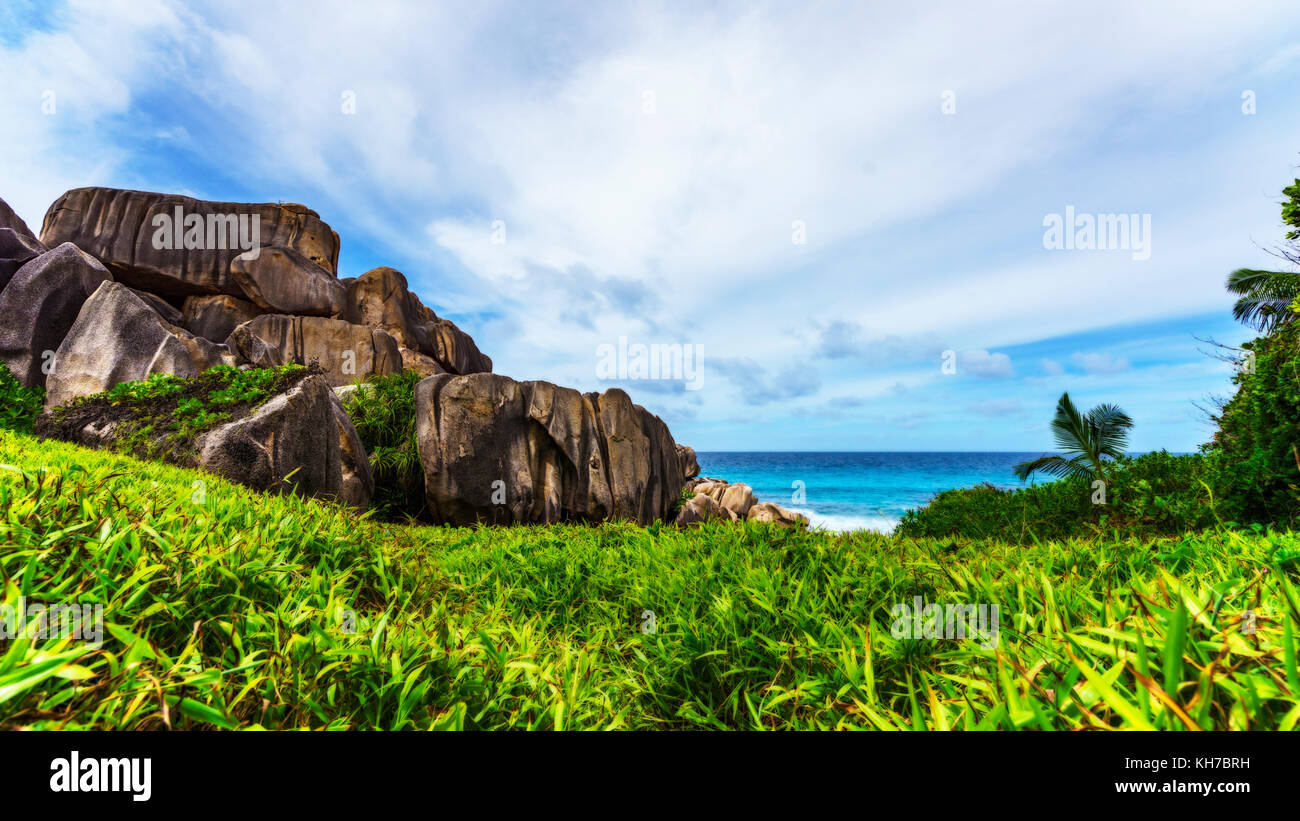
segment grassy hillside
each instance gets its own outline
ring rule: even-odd
[[[1300,719],[1295,626],[1300,609],[1297,537],[1213,532],[1148,542],[1091,539],[1028,545],[803,533],[771,526],[708,526],[694,530],[624,525],[462,529],[402,526],[362,519],[329,504],[259,494],[206,474],[0,431],[0,566],[5,602],[102,602],[109,628],[99,649],[66,640],[0,640],[0,726],[108,728],[1052,728],[1125,727],[1293,729]],[[929,602],[1000,605],[1000,643],[891,637],[891,606],[918,596]],[[655,633],[640,632],[643,610],[655,613]],[[1257,615],[1254,635],[1241,631],[1245,609]]]

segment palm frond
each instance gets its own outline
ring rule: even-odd
[[[1036,459],[1017,464],[1012,468],[1022,482],[1035,473],[1040,472],[1060,478],[1078,475],[1092,475],[1093,471],[1090,465],[1081,458],[1069,459],[1056,455],[1045,455]]]
[[[1290,307],[1295,298],[1300,294],[1300,274],[1249,269],[1238,269],[1228,276],[1225,286],[1229,292],[1240,296],[1232,308],[1234,318],[1265,333],[1270,333],[1279,326],[1293,320],[1295,316]]]
[[[1073,454],[1091,459],[1096,450],[1090,425],[1084,415],[1080,413],[1069,397],[1067,393],[1063,393],[1058,402],[1055,415],[1051,424],[1054,438],[1058,448],[1067,454]]]
[[[1108,456],[1114,459],[1120,459],[1127,454],[1128,431],[1133,427],[1133,421],[1119,406],[1107,403],[1095,406],[1087,413],[1087,421],[1092,429],[1099,456]]]

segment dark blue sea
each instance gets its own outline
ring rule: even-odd
[[[985,482],[1006,488],[1024,487],[1012,471],[1013,464],[1037,457],[1042,453],[882,452],[704,452],[697,454],[702,475],[749,484],[759,501],[768,501],[808,515],[813,526],[838,531],[869,529],[889,533],[906,510],[926,505],[938,492],[953,488],[969,487]]]

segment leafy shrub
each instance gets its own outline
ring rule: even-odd
[[[378,517],[397,520],[422,518],[426,507],[423,470],[419,457],[416,436],[415,386],[422,378],[417,372],[409,370],[397,374],[370,376],[357,387],[344,403],[369,457],[376,487],[372,500],[372,508]]]
[[[1174,535],[1218,525],[1221,513],[1219,501],[1223,477],[1220,458],[1203,454],[1175,455],[1160,451],[1133,458],[1124,458],[1113,463],[1105,478],[1105,504],[1095,504],[1093,478],[1080,476],[1014,490],[1003,490],[987,485],[939,493],[927,507],[906,512],[895,534],[910,537],[943,537],[960,536],[1023,543],[1035,540],[1062,539],[1113,531],[1128,535]]]
[[[1300,456],[1296,453],[1300,438],[1300,348],[1296,325],[1284,325],[1272,335],[1259,338],[1242,346],[1251,352],[1254,368],[1241,368],[1234,378],[1238,391],[1221,412],[1218,432],[1206,450],[1220,458],[1225,467],[1223,471],[1225,506],[1234,521],[1291,526],[1300,510],[1297,501],[1297,488],[1300,484]]]
[[[45,391],[43,387],[24,387],[4,364],[0,362],[0,428],[28,433],[32,432],[35,419],[41,412],[44,403]]]

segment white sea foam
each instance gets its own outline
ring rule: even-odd
[[[896,527],[900,520],[898,518],[880,515],[868,515],[864,516],[823,514],[811,509],[803,508],[792,508],[792,510],[809,518],[811,527],[836,532],[849,532],[859,530],[868,530],[888,534]]]

